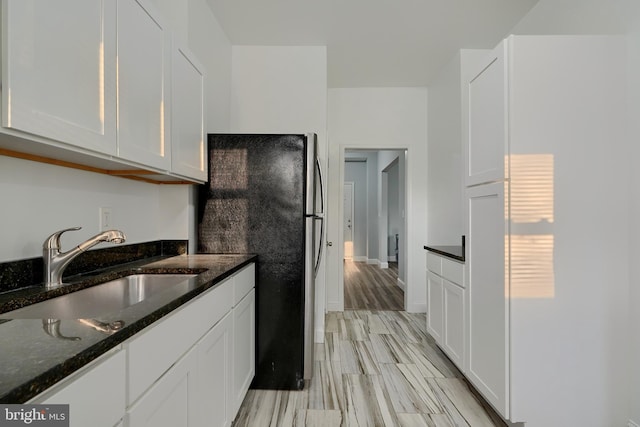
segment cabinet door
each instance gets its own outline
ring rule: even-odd
[[[465,329],[465,316],[464,289],[457,285],[447,280],[443,280],[444,312],[444,327],[443,348],[452,361],[464,372]]]
[[[442,342],[444,328],[443,317],[443,287],[442,278],[427,270],[427,303],[428,307],[427,318],[427,330],[438,343]]]
[[[116,107],[115,36],[115,3],[107,0],[5,0],[2,4],[2,33],[3,41],[2,64],[2,114],[3,126],[111,155],[116,153],[115,116]]]
[[[233,310],[233,394],[234,402],[233,413],[235,414],[240,407],[255,373],[255,290],[251,290],[240,302]]]
[[[174,46],[172,60],[172,158],[171,167],[173,172],[179,174],[205,182],[207,178],[207,162],[204,141],[204,78],[202,66],[198,64],[190,53],[180,46]]]
[[[198,344],[198,392],[196,396],[198,402],[197,406],[199,419],[198,426],[221,427],[230,425],[234,418],[232,385],[231,381],[232,357],[232,340],[233,318],[230,312],[208,332]]]
[[[499,180],[505,178],[505,154],[507,150],[507,85],[506,78],[507,74],[505,58],[506,41],[496,48],[488,58],[480,66],[477,73],[473,73],[469,83],[468,130],[465,147],[467,163],[466,180],[467,186]]]
[[[504,417],[508,418],[508,378],[509,326],[508,320],[509,306],[509,289],[505,279],[508,275],[505,259],[506,233],[504,183],[495,183],[467,189],[469,216],[467,248],[468,252],[468,264],[469,320],[468,326],[469,338],[469,364],[468,377],[484,396]]]
[[[33,403],[54,404],[70,404],[70,427],[77,427],[91,426],[100,427],[112,427],[123,417],[125,410],[125,377],[126,373],[125,366],[126,359],[124,351],[120,351],[94,365],[77,378],[59,388],[54,389],[53,394],[47,393],[46,397],[35,399]],[[97,390],[100,397],[96,398]]]
[[[127,426],[132,427],[196,427],[197,411],[194,398],[197,394],[197,351],[190,351],[166,372],[129,410],[126,417],[128,421]]]
[[[118,5],[117,43],[118,55],[118,157],[165,170],[170,170],[170,155],[168,98],[170,81],[170,34],[154,9],[145,0],[119,0]]]

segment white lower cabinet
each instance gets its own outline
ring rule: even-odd
[[[443,340],[443,348],[453,362],[462,369],[464,365],[465,345],[465,290],[458,285],[447,280],[443,280],[443,304],[444,310],[443,317],[445,326]]]
[[[177,310],[132,337],[117,349],[110,352],[33,399],[28,403],[59,404],[70,404],[70,426],[75,427],[230,427],[255,375],[255,264],[250,264]]]
[[[427,331],[435,339],[437,343],[448,356],[461,370],[465,370],[466,360],[465,344],[466,340],[465,313],[465,302],[466,294],[464,276],[464,264],[438,255],[428,251],[427,256]]]
[[[427,300],[428,304],[427,319],[427,329],[429,334],[438,342],[442,340],[444,329],[444,321],[443,310],[444,306],[443,301],[443,287],[442,278],[430,271],[427,271]]]
[[[504,183],[494,183],[468,189],[468,230],[470,237],[467,250],[469,255],[468,264],[470,281],[469,290],[469,310],[468,329],[469,363],[467,377],[491,404],[504,416],[508,417],[508,374],[509,322],[509,296],[506,292],[505,279],[508,275],[508,265],[505,261],[505,204]]]
[[[173,426],[190,427],[229,427],[242,402],[255,373],[255,266],[251,264],[163,320],[151,326],[125,345],[129,361],[127,427]]]
[[[212,328],[199,343],[197,348],[198,358],[198,387],[196,397],[198,401],[196,409],[200,426],[230,426],[235,413],[233,404],[231,372],[232,364],[233,314],[229,313]]]
[[[233,314],[233,328],[234,332],[233,339],[233,412],[236,413],[240,407],[250,385],[255,373],[255,291],[253,289],[234,307]]]
[[[128,427],[193,427],[198,425],[196,411],[197,384],[198,374],[198,352],[193,349],[184,356],[152,386],[148,392],[127,411],[126,419]]]
[[[126,359],[125,352],[120,350],[114,354],[103,357],[73,377],[63,381],[34,399],[29,403],[54,404],[69,404],[70,427],[76,427],[92,426],[99,427],[112,427],[120,422],[125,412],[125,391]]]

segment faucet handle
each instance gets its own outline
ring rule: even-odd
[[[73,227],[58,231],[54,233],[47,238],[43,244],[43,249],[55,249],[60,250],[60,238],[62,234],[68,231],[76,231],[81,229],[83,227]]]

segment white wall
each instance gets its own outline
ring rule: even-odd
[[[232,87],[231,96],[230,131],[237,133],[300,133],[315,132],[318,136],[318,154],[326,177],[327,146],[326,141],[327,111],[327,63],[326,46],[286,47],[259,46],[232,46]],[[316,342],[324,342],[325,287],[325,257],[322,262],[316,280]]]
[[[162,239],[186,239],[195,236],[193,186],[162,186],[0,156],[0,193],[3,199],[3,205],[0,211],[0,262],[42,256],[42,243],[47,236],[60,229],[75,226],[83,226],[83,230],[65,235],[62,240],[64,249],[98,233],[98,207],[109,206],[113,209],[113,227],[122,229],[128,236],[127,244]],[[205,96],[207,103],[206,131],[228,131],[230,114],[229,109],[231,78],[231,45],[204,0],[173,1],[153,0],[155,6],[179,37],[189,41],[189,47],[206,69]]]
[[[429,235],[429,245],[448,245],[459,244],[464,228],[462,195],[463,191],[462,174],[462,142],[461,119],[460,53],[457,53],[429,84],[428,148],[428,207],[427,224]]]
[[[63,249],[68,249],[99,232],[99,207],[112,207],[112,228],[124,230],[128,244],[160,239],[187,239],[188,206],[185,202],[187,186],[163,189],[159,186],[90,172],[81,171],[23,160],[0,156],[0,192],[3,202],[0,224],[2,237],[0,245],[0,262],[42,256],[42,244],[47,236],[58,230],[81,225],[83,230],[67,233],[62,239]]]
[[[465,228],[464,224],[465,212],[463,176],[464,172],[463,149],[463,123],[466,112],[463,103],[463,90],[467,90],[463,74],[477,61],[484,57],[490,51],[486,50],[463,49],[456,54],[440,71],[428,86],[429,93],[428,106],[429,110],[428,129],[428,205],[427,225],[430,245],[459,245]]]
[[[398,151],[384,150],[378,152],[378,163],[376,173],[376,179],[378,183],[377,208],[378,216],[378,251],[379,265],[384,268],[388,268],[388,256],[389,240],[388,235],[389,213],[389,206],[388,202],[389,196],[389,181],[386,172],[393,162],[399,163],[401,155],[403,157],[403,151]]]
[[[640,426],[640,362],[640,315],[638,314],[640,306],[640,248],[637,243],[640,239],[640,182],[640,170],[637,166],[640,162],[640,102],[640,82],[636,76],[640,76],[640,2],[633,0],[629,0],[630,8],[628,15],[629,19],[628,53],[629,57],[628,77],[629,87],[628,121],[629,125],[629,142],[631,146],[631,175],[630,212],[631,224],[629,232],[630,238],[630,293],[629,297],[630,329],[629,373],[630,383],[630,418],[636,426]]]
[[[338,88],[329,90],[328,114],[329,120],[329,229],[328,241],[341,242],[341,209],[344,153],[346,149],[370,148],[377,149],[408,149],[407,162],[407,236],[406,249],[408,265],[406,281],[405,304],[409,312],[426,312],[425,265],[424,246],[427,242],[426,221],[426,178],[425,167],[427,160],[427,88]],[[332,310],[342,310],[344,306],[342,256],[342,248],[335,244],[328,250],[328,264],[339,267],[327,269],[327,309]]]

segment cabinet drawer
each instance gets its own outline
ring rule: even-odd
[[[442,257],[431,252],[427,252],[427,269],[432,272],[437,273],[435,274],[441,275],[442,271],[441,260],[442,262]]]
[[[124,350],[118,352],[91,365],[84,373],[65,381],[59,386],[54,386],[53,390],[46,392],[35,399],[32,403],[53,404],[69,404],[70,415],[70,426],[75,427],[91,426],[102,427],[112,427],[123,417],[125,409],[125,381],[126,359]],[[87,391],[96,391],[99,395],[93,393]]]
[[[441,262],[442,272],[442,277],[465,288],[464,277],[464,264],[446,258],[442,258]]]
[[[236,306],[255,286],[255,264],[251,264],[233,276],[234,284],[234,292],[233,305]]]
[[[233,288],[231,279],[227,279],[158,323],[155,323],[126,344],[127,350],[129,374],[128,383],[128,405],[132,403],[162,375],[179,358],[192,346],[216,323],[232,308],[233,298]]]

